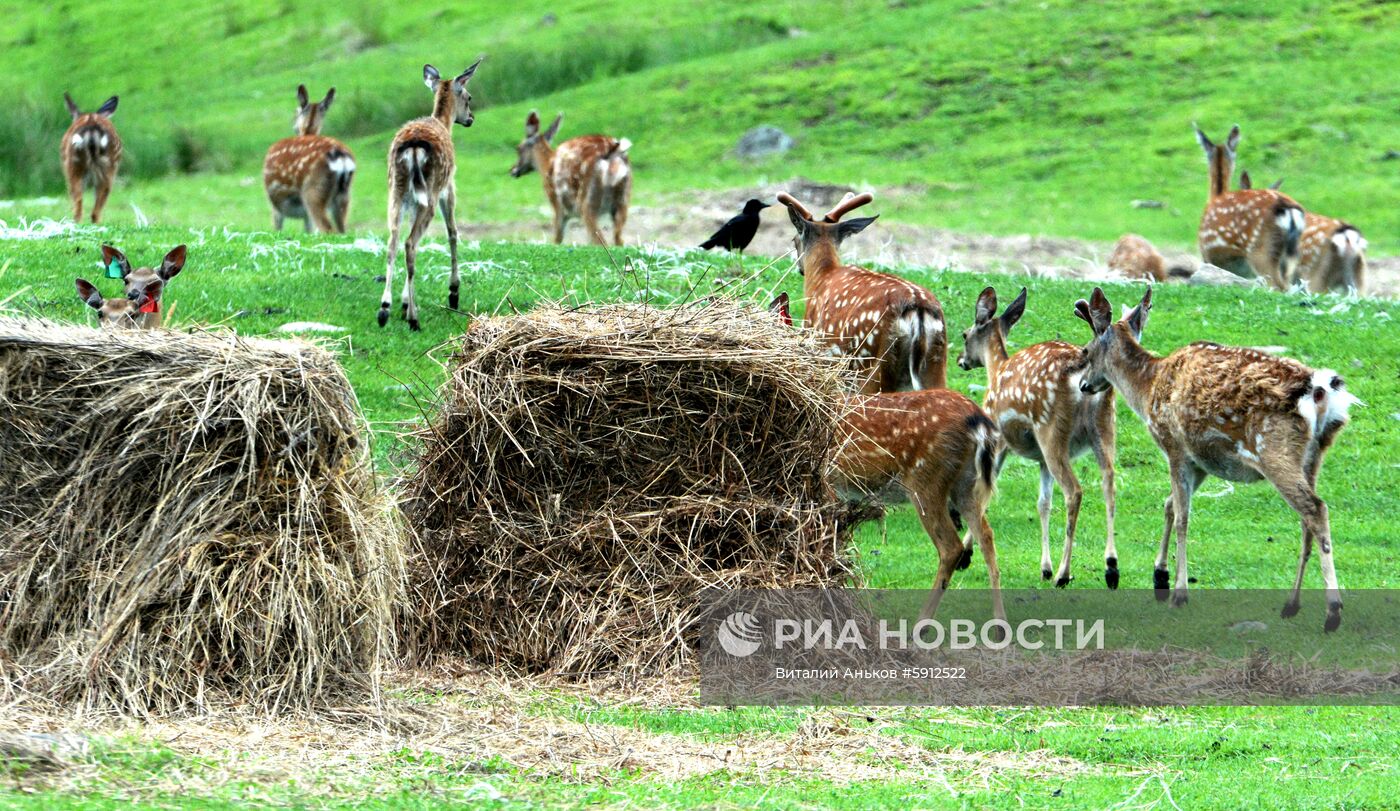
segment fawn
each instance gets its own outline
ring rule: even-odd
[[[273,227],[281,231],[285,217],[304,220],[308,231],[345,233],[350,200],[350,188],[356,166],[353,154],[343,143],[320,134],[324,118],[335,97],[335,88],[331,87],[322,101],[311,104],[305,84],[297,87],[298,108],[293,127],[296,136],[277,141],[268,149],[263,168],[265,190],[273,210]]]
[[[147,314],[153,305],[158,306],[158,299],[163,287],[163,281],[156,279],[146,285],[134,298],[122,297],[106,299],[94,285],[85,279],[77,278],[75,282],[79,298],[90,307],[97,311],[99,328],[104,330],[133,329],[154,329],[159,327],[159,320],[151,322]]]
[[[1367,241],[1355,227],[1341,220],[1305,211],[1305,224],[1299,244],[1299,260],[1290,284],[1305,283],[1310,292],[1320,293],[1337,290],[1352,294],[1363,294],[1365,285]],[[1253,188],[1247,171],[1241,172],[1240,189],[1245,190]],[[1268,187],[1273,190],[1280,188],[1283,182],[1280,178]]]
[[[1192,495],[1208,474],[1243,483],[1267,479],[1302,520],[1302,546],[1294,589],[1281,614],[1286,618],[1298,613],[1302,580],[1315,541],[1328,601],[1324,630],[1340,627],[1342,601],[1334,567],[1327,507],[1317,494],[1316,484],[1323,457],[1347,421],[1349,407],[1357,401],[1333,370],[1314,370],[1296,361],[1250,349],[1198,341],[1161,358],[1143,350],[1131,318],[1112,323],[1112,309],[1101,289],[1095,288],[1090,299],[1076,302],[1075,313],[1089,324],[1095,336],[1086,349],[1086,367],[1079,384],[1085,394],[1116,389],[1143,422],[1168,461],[1172,492],[1164,507],[1165,525],[1154,570],[1154,584],[1159,600],[1168,598],[1167,551],[1173,528],[1176,535],[1176,580],[1170,596],[1175,606],[1187,602],[1187,534]],[[1145,315],[1151,305],[1151,288],[1133,312]]]
[[[511,177],[518,178],[537,170],[541,173],[545,193],[553,210],[553,242],[561,244],[567,223],[572,218],[580,216],[591,240],[596,244],[606,244],[597,220],[607,213],[612,219],[614,245],[622,245],[632,186],[632,174],[629,155],[631,141],[602,135],[579,136],[565,141],[556,148],[551,146],[562,122],[562,114],[558,115],[548,129],[541,133],[538,112],[532,110],[525,121],[525,136],[517,148],[517,162],[509,171]]]
[[[168,252],[158,268],[145,267],[133,268],[126,256],[116,248],[103,244],[102,249],[103,265],[110,277],[122,279],[126,300],[135,307],[130,316],[139,328],[156,329],[162,326],[161,298],[168,282],[181,272],[186,262],[187,250],[185,245],[180,245]],[[113,305],[118,299],[106,300],[106,308],[101,304],[93,304],[94,287],[80,279],[79,294],[91,306],[99,310],[99,318],[105,327],[110,322],[127,316],[126,308]],[[110,312],[112,318],[103,315]]]
[[[111,119],[118,105],[118,96],[108,98],[94,113],[82,113],[69,94],[65,92],[64,101],[73,120],[64,134],[61,146],[61,158],[75,221],[81,221],[84,189],[90,186],[96,191],[90,220],[94,223],[99,222],[117,173],[122,155],[122,142]]]
[[[1083,491],[1071,461],[1091,450],[1100,470],[1106,512],[1105,581],[1109,589],[1116,589],[1119,581],[1114,529],[1116,428],[1114,395],[1111,390],[1089,394],[1080,391],[1079,378],[1085,367],[1085,349],[1062,341],[1046,341],[1008,355],[1005,337],[1024,314],[1028,290],[1023,287],[1015,300],[998,317],[996,291],[990,286],[977,298],[973,325],[964,332],[964,349],[957,361],[960,368],[968,371],[985,365],[989,375],[983,407],[1002,432],[1004,446],[999,453],[996,468],[999,473],[1008,451],[1040,464],[1040,495],[1037,503],[1042,533],[1041,576],[1051,579],[1050,516],[1055,482],[1059,484],[1066,505],[1066,528],[1063,552],[1055,579],[1056,586],[1065,587],[1071,580],[1070,563]],[[1146,311],[1132,314],[1131,326],[1140,333]]]
[[[821,335],[831,355],[850,358],[862,375],[862,394],[946,387],[947,341],[942,308],[936,297],[926,289],[895,276],[841,263],[837,251],[843,240],[867,228],[877,217],[840,220],[845,214],[874,200],[872,194],[850,195],[818,220],[805,206],[786,193],[778,193],[777,200],[785,205],[797,233],[794,241],[807,302],[806,323]]]
[[[420,330],[414,287],[418,244],[432,220],[434,201],[441,209],[448,236],[451,268],[449,288],[449,309],[458,310],[460,281],[458,258],[458,235],[455,217],[455,148],[452,138],[452,124],[471,127],[474,119],[467,85],[482,61],[480,57],[467,70],[452,79],[443,79],[432,65],[424,65],[424,82],[435,95],[432,116],[411,121],[398,130],[388,151],[388,218],[390,233],[386,262],[385,284],[377,317],[380,327],[387,325],[392,299],[393,272],[403,217],[408,215],[412,217],[409,233],[404,243],[406,277],[401,295],[402,312],[412,330]]]

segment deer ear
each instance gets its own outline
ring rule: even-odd
[[[557,135],[561,125],[563,116],[560,112],[544,134],[544,140],[547,142],[552,142]]]
[[[810,224],[793,206],[784,206],[787,210],[792,223],[799,233],[805,234]]]
[[[1283,184],[1284,180],[1282,177],[1269,186],[1269,189],[1274,190],[1279,190]]]
[[[1008,333],[1015,324],[1020,320],[1024,313],[1027,299],[1027,289],[1023,287],[1017,297],[1006,309],[1000,317],[1003,333]]]
[[[1226,148],[1229,153],[1233,155],[1236,151],[1241,137],[1241,132],[1239,126],[1235,125],[1230,132],[1227,138],[1226,144]]]
[[[1093,324],[1088,302],[1084,299],[1080,299],[1075,302],[1074,307],[1075,315],[1084,321],[1092,327]]]
[[[324,98],[319,105],[323,113],[329,109],[333,102],[335,97],[336,91],[335,87],[331,87]]]
[[[78,296],[90,307],[94,309],[99,309],[103,306],[104,300],[100,292],[93,284],[82,278],[77,278],[75,283]]]
[[[1198,142],[1208,158],[1210,157],[1214,147],[1213,143],[1199,127],[1193,124],[1194,131]]]
[[[1112,322],[1112,310],[1111,305],[1101,288],[1096,287],[1091,295],[1088,306],[1089,314],[1091,318],[1091,324],[1096,334],[1101,334],[1107,330]]]
[[[769,306],[769,311],[777,316],[786,326],[792,326],[792,321],[790,313],[790,308],[789,297],[786,292],[782,292],[775,298]]]
[[[106,100],[97,110],[97,114],[107,117],[109,117],[116,111],[118,103],[118,96],[114,95]]]
[[[989,286],[983,290],[976,301],[974,319],[975,324],[983,324],[989,321],[995,313],[997,306],[997,300],[995,289]]]
[[[1242,171],[1241,173],[1239,185],[1241,190],[1248,190],[1252,189],[1252,183],[1248,171]]]
[[[305,108],[309,103],[309,95],[307,89],[304,84],[299,84],[297,88],[297,99],[299,108]]]
[[[537,111],[533,110],[527,115],[525,123],[525,129],[526,137],[532,137],[538,133],[540,121]]]
[[[480,57],[472,65],[454,79],[454,86],[459,90],[471,79],[485,57]]]
[[[185,245],[179,245],[168,253],[164,258],[158,274],[163,281],[167,281],[179,273],[186,264],[187,250]]]
[[[66,91],[63,96],[67,109],[71,117],[77,118],[81,113],[78,107],[69,94]]]
[[[440,75],[437,69],[428,63],[423,69],[424,83],[431,90],[436,91],[440,79]]]
[[[156,278],[147,283],[142,289],[135,300],[138,308],[144,308],[154,301],[158,301],[163,291],[164,282],[161,278]]]
[[[838,242],[842,241],[849,237],[859,233],[877,220],[879,215],[863,218],[857,218],[840,221],[836,226],[836,236]]]
[[[1139,305],[1130,309],[1124,306],[1125,311],[1123,319],[1133,334],[1135,339],[1140,340],[1150,309],[1151,288],[1149,287]]]
[[[121,278],[124,279],[129,276],[132,270],[130,263],[126,256],[117,249],[109,245],[101,245],[104,268],[110,268],[114,261],[115,261],[120,271]]]

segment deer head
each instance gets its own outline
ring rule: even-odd
[[[134,269],[124,253],[109,245],[102,245],[103,264],[111,276],[118,272],[123,282],[127,299],[141,302],[141,313],[158,312],[160,298],[164,286],[182,270],[186,262],[187,250],[185,245],[180,245],[168,252],[158,268],[142,267]]]
[[[1141,351],[1139,343],[1151,306],[1151,287],[1148,287],[1140,303],[1131,309],[1125,308],[1122,319],[1115,323],[1112,319],[1112,308],[1102,290],[1096,286],[1088,302],[1082,299],[1075,302],[1075,314],[1090,325],[1095,337],[1085,348],[1085,369],[1080,381],[1080,391],[1087,394],[1100,394],[1113,386],[1108,379],[1108,369],[1125,362],[1129,355]]]
[[[518,178],[538,169],[536,155],[536,146],[541,143],[546,147],[550,146],[557,134],[562,122],[562,113],[557,116],[547,130],[540,132],[540,120],[537,111],[532,110],[527,117],[525,123],[525,136],[517,148],[518,155],[516,164],[510,169],[510,177]]]
[[[325,116],[334,99],[336,91],[334,87],[330,88],[323,100],[314,104],[310,102],[307,90],[304,84],[297,87],[298,111],[294,120],[293,132],[297,135],[318,135],[321,130]]]
[[[134,329],[143,327],[142,315],[153,301],[158,300],[164,282],[157,279],[144,287],[134,298],[125,297],[105,299],[97,288],[85,279],[78,278],[75,282],[77,292],[80,299],[91,308],[97,311],[99,329]]]
[[[1204,152],[1210,171],[1211,191],[1212,195],[1221,194],[1228,190],[1228,181],[1232,174],[1235,164],[1237,147],[1241,136],[1239,125],[1233,126],[1224,145],[1214,144],[1199,127],[1193,124],[1197,140]]]
[[[113,95],[106,100],[98,109],[94,114],[110,118],[114,113],[118,105],[118,96]],[[71,97],[69,93],[65,92],[64,97],[65,104],[70,115],[75,120],[82,116],[83,114]]]
[[[806,270],[804,259],[817,253],[828,253],[834,262],[837,247],[847,238],[862,231],[877,219],[879,215],[842,221],[844,215],[873,201],[873,195],[869,193],[856,194],[848,193],[841,202],[818,220],[806,207],[786,192],[780,192],[776,199],[786,207],[797,233],[794,239],[794,246],[798,254],[799,271],[805,274]]]
[[[471,127],[475,119],[471,108],[472,95],[467,91],[467,85],[484,58],[479,59],[462,73],[450,80],[442,79],[437,69],[430,65],[425,65],[423,73],[425,85],[436,94],[440,105],[442,97],[447,96],[453,99],[453,120],[461,126]]]
[[[964,348],[957,361],[959,368],[968,371],[988,365],[991,352],[1004,352],[1004,338],[1024,314],[1027,297],[1027,289],[1023,287],[1017,297],[1000,316],[996,315],[997,301],[994,287],[987,287],[980,295],[976,303],[973,325],[963,333]],[[999,344],[1002,348],[993,348],[994,343]]]

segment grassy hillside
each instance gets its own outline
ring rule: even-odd
[[[132,161],[112,208],[113,222],[132,222],[132,202],[156,223],[266,227],[258,170],[267,143],[288,133],[296,83],[340,89],[326,132],[346,137],[361,159],[352,218],[358,228],[383,230],[383,149],[398,122],[426,112],[430,99],[419,78],[425,60],[455,71],[482,53],[488,57],[475,82],[477,126],[457,132],[462,220],[535,219],[543,202],[536,177],[512,182],[505,174],[527,110],[565,111],[565,136],[602,130],[633,139],[639,205],[685,189],[736,187],[796,175],[907,191],[886,216],[971,231],[1044,233],[1110,239],[1129,229],[1170,244],[1190,244],[1206,187],[1204,162],[1190,131],[1193,119],[1218,138],[1236,121],[1245,128],[1240,163],[1258,179],[1287,178],[1286,188],[1307,206],[1357,222],[1378,254],[1400,251],[1400,208],[1393,204],[1400,91],[1388,79],[1400,66],[1390,33],[1400,21],[1400,6],[1354,0],[1280,3],[1174,0],[1145,6],[1125,0],[1029,3],[892,0],[696,4],[662,0],[640,15],[634,4],[579,0],[383,5],[362,0],[236,0],[221,4],[177,4],[154,15],[138,0],[65,1],[57,7],[0,2],[0,91],[15,105],[0,123],[0,197],[56,194],[61,188],[56,156],[65,88],[89,109],[113,92],[123,96],[118,118]],[[744,129],[766,123],[781,126],[799,140],[790,154],[753,166],[734,159],[731,148]],[[59,216],[64,205],[23,203],[15,214]],[[1136,199],[1161,200],[1164,208],[1133,208]]]

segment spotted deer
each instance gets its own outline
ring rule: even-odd
[[[136,298],[120,297],[108,299],[90,282],[80,277],[76,281],[76,287],[79,298],[90,307],[97,311],[98,327],[103,330],[134,329],[154,329],[160,326],[158,317],[153,323],[146,314],[152,304],[157,302],[164,283],[158,279],[149,284],[138,293]]]
[[[839,445],[831,478],[836,494],[845,499],[908,497],[936,549],[939,563],[930,594],[921,611],[921,619],[932,619],[956,568],[967,568],[970,557],[959,534],[964,520],[979,545],[988,568],[995,618],[1005,620],[993,533],[985,514],[994,489],[994,458],[1000,441],[996,427],[978,406],[962,394],[945,388],[916,391],[851,396],[838,427]],[[769,308],[787,323],[792,323],[785,292]]]
[[[964,348],[957,361],[960,368],[969,371],[983,366],[989,378],[983,408],[1000,429],[1004,444],[996,460],[998,473],[1008,452],[1036,462],[1041,470],[1038,506],[1042,539],[1041,576],[1048,581],[1051,577],[1050,521],[1054,484],[1058,484],[1065,500],[1066,522],[1063,551],[1055,577],[1055,586],[1064,587],[1071,581],[1071,560],[1083,490],[1073,468],[1073,460],[1091,451],[1100,470],[1106,514],[1105,581],[1109,589],[1116,589],[1120,580],[1115,542],[1115,481],[1116,427],[1114,393],[1110,390],[1092,394],[1081,393],[1078,383],[1085,366],[1085,348],[1061,341],[1039,342],[1010,356],[1005,337],[1025,313],[1026,289],[998,316],[996,290],[988,286],[977,299],[972,326],[964,332]],[[1130,315],[1132,326],[1140,332],[1146,311]]]
[[[467,85],[483,60],[479,59],[455,78],[445,80],[431,64],[423,66],[424,83],[435,93],[432,116],[410,121],[397,131],[388,151],[388,221],[390,232],[386,261],[385,284],[377,317],[380,327],[386,326],[391,305],[394,268],[403,217],[411,217],[410,231],[404,243],[406,276],[401,295],[402,312],[412,331],[420,330],[414,287],[418,244],[432,220],[434,202],[440,207],[448,236],[451,268],[448,305],[451,310],[458,310],[460,281],[458,257],[458,235],[455,215],[455,148],[452,136],[452,123],[471,127],[474,119]]]
[[[1286,289],[1299,262],[1299,244],[1305,224],[1303,207],[1278,190],[1229,190],[1229,180],[1233,172],[1240,131],[1238,125],[1231,130],[1225,144],[1215,145],[1198,127],[1194,131],[1207,159],[1209,168],[1209,194],[1198,232],[1198,245],[1205,261],[1241,275],[1258,275],[1278,290]]]
[[[555,148],[551,146],[562,122],[562,114],[558,115],[548,129],[541,133],[538,112],[532,110],[525,121],[525,136],[517,148],[517,161],[508,173],[516,179],[536,170],[541,174],[545,193],[553,210],[553,242],[561,244],[568,221],[576,217],[581,218],[590,239],[596,244],[606,244],[597,220],[606,213],[612,220],[613,244],[623,245],[623,229],[626,223],[633,180],[629,154],[631,143],[627,138],[618,139],[603,135],[589,135],[572,138]]]
[[[1305,211],[1305,224],[1299,245],[1299,261],[1289,285],[1304,282],[1311,293],[1340,291],[1352,294],[1364,293],[1365,281],[1367,241],[1355,227],[1341,220]],[[1240,188],[1245,191],[1252,187],[1248,172],[1241,172]],[[1268,188],[1277,190],[1283,183],[1279,179]]]
[[[103,244],[102,249],[103,265],[109,276],[121,278],[127,300],[137,305],[133,317],[140,328],[157,329],[164,323],[161,305],[163,293],[170,280],[180,273],[186,263],[187,249],[185,245],[179,245],[167,253],[158,268],[146,267],[133,268],[130,262],[122,252],[114,247]],[[91,296],[83,296],[95,309],[99,309],[99,319],[103,319],[103,308],[91,304]],[[108,308],[112,312],[121,315],[121,308]]]
[[[65,133],[61,145],[61,158],[75,221],[81,221],[84,189],[90,187],[94,189],[94,202],[90,217],[93,223],[99,222],[116,176],[122,155],[122,142],[111,119],[118,105],[118,96],[108,98],[94,113],[82,113],[69,94],[65,92],[64,100],[72,121]]]
[[[296,136],[277,141],[268,149],[263,168],[265,190],[272,208],[273,228],[281,230],[286,217],[304,220],[308,231],[345,233],[350,200],[350,189],[356,166],[353,153],[340,141],[320,134],[325,116],[335,97],[335,88],[331,87],[322,101],[311,104],[305,84],[297,87],[298,110],[292,126]]]
[[[1159,599],[1168,599],[1167,548],[1174,529],[1176,541],[1175,582],[1170,595],[1174,606],[1187,602],[1187,534],[1192,495],[1209,474],[1240,483],[1267,479],[1302,520],[1302,544],[1295,586],[1281,613],[1286,618],[1298,613],[1302,580],[1315,541],[1328,601],[1324,630],[1334,630],[1340,626],[1342,601],[1334,567],[1327,507],[1315,490],[1323,457],[1348,419],[1348,409],[1357,401],[1334,370],[1314,370],[1298,362],[1247,348],[1198,341],[1161,358],[1145,350],[1128,320],[1112,322],[1112,309],[1101,289],[1095,288],[1089,301],[1076,301],[1075,314],[1089,323],[1095,336],[1086,349],[1086,367],[1078,385],[1087,394],[1116,389],[1141,419],[1168,462],[1172,492],[1164,507],[1164,530],[1154,570],[1154,585]],[[1145,313],[1151,306],[1150,288],[1135,311]]]
[[[817,332],[832,355],[851,359],[861,374],[861,392],[867,394],[946,387],[947,342],[942,306],[931,291],[895,276],[841,263],[837,251],[843,240],[867,228],[878,217],[858,218],[842,221],[842,216],[874,200],[872,194],[850,195],[818,220],[804,205],[785,192],[776,198],[786,207],[797,234],[794,241],[798,254],[798,268],[803,277],[807,325]]]
[[[1142,279],[1159,282],[1164,282],[1171,278],[1185,278],[1193,274],[1193,268],[1175,264],[1169,264],[1165,258],[1152,243],[1140,235],[1129,233],[1120,237],[1106,263],[1108,268],[1117,272],[1130,279]]]

